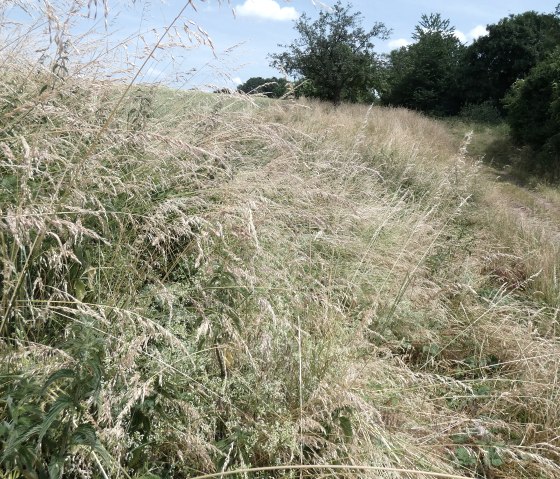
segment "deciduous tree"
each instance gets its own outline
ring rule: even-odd
[[[325,10],[321,11],[317,20],[313,21],[304,13],[295,23],[295,29],[299,36],[291,45],[279,45],[287,50],[281,53],[271,55],[271,65],[299,79],[305,78],[310,84],[306,91],[313,96],[338,104],[342,101],[358,101],[377,86],[375,75],[378,70],[379,60],[373,49],[372,38],[387,38],[389,31],[383,23],[377,22],[367,31],[362,26],[361,12],[352,13],[350,4],[344,7],[339,0],[330,11]]]
[[[498,107],[502,108],[501,101],[515,81],[525,77],[534,66],[548,56],[560,42],[560,17],[556,14],[542,14],[532,11],[503,18],[497,24],[487,25],[488,35],[478,38],[468,49],[466,53],[463,73],[465,97],[469,103],[481,103],[485,101],[491,101]]]
[[[287,90],[287,80],[283,78],[272,77],[268,78],[258,77],[251,77],[244,83],[238,86],[238,91],[250,94],[262,94],[272,98],[280,98],[286,94]]]
[[[457,113],[461,102],[458,84],[458,71],[464,52],[464,47],[455,35],[455,30],[448,20],[442,18],[440,14],[421,15],[422,16],[412,35],[415,42],[411,45],[392,51],[389,57],[387,80],[387,88],[383,94],[382,99],[384,103],[444,115]]]
[[[516,82],[505,101],[507,113],[507,120],[510,126],[512,138],[519,144],[532,146],[536,153],[535,169],[549,176],[560,178],[560,46],[550,55],[533,68],[525,78]]]

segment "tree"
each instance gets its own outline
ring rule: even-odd
[[[531,146],[536,153],[536,162],[533,169],[552,177],[560,178],[560,46],[552,54],[535,66],[525,78],[516,82],[505,100],[507,115],[507,120],[510,126],[512,138],[519,144]]]
[[[463,72],[465,97],[468,103],[481,103],[485,101],[492,101],[498,108],[503,108],[501,101],[513,83],[517,80],[525,77],[531,69],[550,54],[560,42],[560,16],[552,14],[540,14],[532,11],[503,18],[496,24],[487,26],[488,35],[479,38],[468,48],[466,53]]]
[[[426,37],[437,36],[444,38],[449,38],[454,37],[455,29],[450,23],[450,19],[443,19],[439,13],[432,13],[429,15],[423,14],[419,22],[415,27],[415,31],[413,32],[412,37],[414,40],[419,41]]]
[[[447,115],[457,113],[460,107],[461,101],[458,78],[458,72],[465,48],[455,36],[455,30],[447,19],[443,19],[439,14],[423,14],[412,35],[416,43],[390,52],[387,76],[387,86],[382,95],[382,101],[386,104],[405,107],[442,115]]]
[[[238,86],[238,91],[250,94],[262,94],[272,98],[280,98],[287,94],[287,80],[283,78],[271,77],[272,78],[253,77],[250,78],[244,83]]]
[[[339,0],[330,11],[321,11],[317,20],[313,21],[305,14],[295,21],[295,29],[300,36],[291,45],[278,45],[288,50],[282,53],[271,55],[271,65],[276,68],[300,79],[305,78],[309,83],[308,94],[337,104],[344,100],[357,102],[376,86],[375,74],[378,69],[379,61],[374,51],[373,38],[386,39],[390,33],[383,23],[377,22],[368,32],[361,27],[361,12],[351,13],[351,5],[343,6]]]

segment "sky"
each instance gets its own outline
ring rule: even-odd
[[[156,58],[148,64],[141,79],[145,81],[163,81],[173,72],[186,72],[182,77],[182,87],[232,87],[254,76],[282,76],[270,67],[268,55],[283,50],[279,45],[290,44],[295,38],[294,21],[304,12],[314,20],[322,8],[328,8],[336,0],[192,0],[193,7],[187,6],[183,15],[175,24],[182,37],[169,36],[166,41],[185,42],[184,24],[188,26],[192,38],[203,39],[205,44],[198,48],[189,48],[181,53],[177,50],[172,60],[156,54]],[[422,14],[437,13],[450,20],[459,39],[466,44],[486,32],[485,25],[497,22],[505,16],[531,10],[551,14],[560,0],[349,0],[353,11],[361,11],[363,18],[363,27],[367,29],[377,22],[382,22],[393,31],[388,40],[373,40],[377,51],[382,54],[411,42],[411,35]],[[188,0],[108,0],[110,23],[106,30],[101,20],[97,19],[97,25],[117,38],[142,35],[147,43],[173,21]],[[128,46],[137,50],[143,47],[137,39]],[[85,22],[77,27],[84,29]],[[11,15],[17,15],[15,8]]]

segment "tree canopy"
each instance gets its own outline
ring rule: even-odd
[[[465,48],[456,37],[454,27],[450,25],[450,21],[442,18],[439,14],[423,15],[412,35],[415,43],[391,52],[389,59],[387,81],[387,87],[382,96],[383,103],[439,114],[450,114],[457,113],[461,103],[458,85],[458,71]]]
[[[269,78],[257,77],[250,78],[244,83],[238,86],[238,91],[250,94],[262,94],[272,98],[282,98],[287,92],[287,80],[283,78],[271,77]]]
[[[526,76],[534,66],[548,56],[560,42],[560,18],[554,14],[542,14],[531,11],[516,15],[511,15],[501,20],[496,24],[488,25],[488,35],[478,38],[467,50],[463,64],[464,94],[466,101],[473,103],[481,103],[485,101],[492,101],[496,106],[501,107],[501,101],[515,81]]]
[[[362,26],[361,12],[352,13],[350,4],[343,6],[339,0],[330,11],[321,11],[317,20],[313,21],[305,14],[295,21],[294,27],[299,36],[291,45],[279,45],[287,50],[285,52],[271,55],[271,65],[299,79],[304,78],[309,82],[308,94],[337,104],[344,100],[349,101],[357,101],[367,96],[376,85],[376,72],[379,66],[379,60],[374,50],[372,39],[377,38],[386,39],[390,32],[383,23],[377,22],[367,31]]]
[[[537,160],[534,166],[549,176],[560,177],[560,46],[553,53],[534,67],[525,79],[517,81],[505,101],[507,113],[507,119],[511,129],[512,138],[519,144],[531,146],[537,153]]]

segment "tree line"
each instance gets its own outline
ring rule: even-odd
[[[450,21],[437,13],[422,15],[412,34],[413,43],[383,55],[375,52],[374,39],[387,39],[391,32],[382,22],[376,22],[368,30],[362,26],[363,18],[360,12],[353,12],[351,4],[345,5],[339,0],[330,11],[320,11],[318,19],[313,20],[304,14],[293,24],[297,37],[291,44],[279,46],[285,51],[270,55],[271,65],[292,79],[296,94],[334,102],[375,102],[383,105],[403,107],[438,116],[468,115],[480,121],[497,121],[503,118],[509,123],[512,138],[517,144],[530,146],[535,154],[535,166],[554,176],[560,176],[560,3],[552,13],[526,12],[505,17],[487,27],[487,34],[466,45],[459,40]],[[285,78],[252,78],[238,88],[250,94],[258,92],[277,98],[284,96],[290,84]]]

